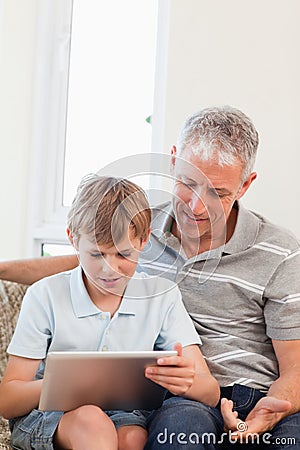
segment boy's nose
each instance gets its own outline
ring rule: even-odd
[[[107,275],[112,274],[115,272],[116,272],[116,268],[114,264],[114,262],[112,258],[106,257],[103,261],[102,271]]]

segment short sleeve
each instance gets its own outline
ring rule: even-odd
[[[180,290],[175,284],[174,287],[165,295],[172,296],[169,307],[164,318],[159,336],[156,342],[155,347],[166,350],[170,350],[173,349],[175,343],[180,342],[183,347],[194,344],[201,345],[201,340],[193,324],[192,320],[188,314],[182,301]]]
[[[277,268],[266,287],[265,292],[266,301],[264,311],[267,330],[266,331],[268,336],[273,339],[282,340],[291,340],[300,339],[300,249],[287,256]]]
[[[51,330],[51,315],[48,303],[42,294],[41,289],[36,289],[34,285],[28,289],[24,297],[15,331],[7,350],[8,354],[35,359],[41,359],[45,358],[49,344],[52,335]]]

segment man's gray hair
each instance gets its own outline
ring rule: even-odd
[[[243,165],[243,181],[248,177],[253,168],[256,156],[259,140],[257,131],[249,117],[239,110],[229,106],[217,107],[207,108],[193,114],[186,119],[180,132],[177,144],[178,154],[188,147],[198,156],[204,161],[215,159],[219,165],[234,165],[238,163]]]

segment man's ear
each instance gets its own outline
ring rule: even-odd
[[[172,176],[174,173],[175,168],[176,156],[177,150],[175,145],[173,145],[171,151],[171,163],[170,172]]]
[[[253,182],[257,177],[257,173],[256,172],[252,172],[244,182],[241,188],[240,188],[239,192],[237,196],[237,200],[239,200],[247,191]]]
[[[71,244],[75,249],[75,250],[79,250],[78,249],[77,245],[76,240],[73,235],[70,229],[68,227],[66,230],[68,237],[69,240]]]

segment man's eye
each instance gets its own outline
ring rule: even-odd
[[[191,183],[182,181],[180,182],[185,186],[190,189],[195,189],[197,185],[195,183]]]
[[[223,198],[227,195],[226,194],[219,192],[213,189],[211,191],[210,189],[210,194],[214,197]]]

